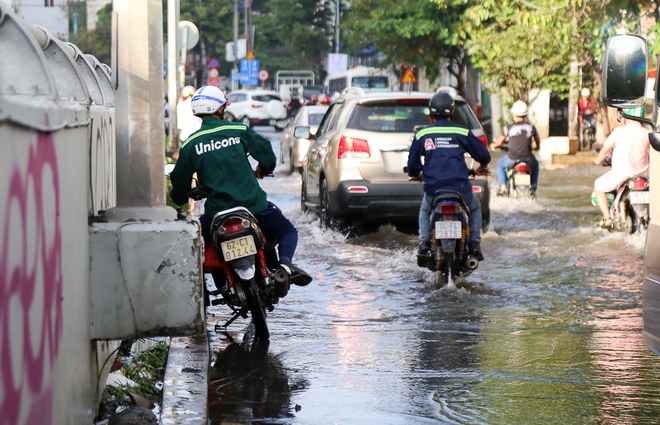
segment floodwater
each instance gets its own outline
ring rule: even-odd
[[[294,287],[269,315],[270,343],[253,343],[248,319],[238,319],[225,334],[212,332],[212,366],[209,392],[210,424],[331,424],[658,424],[660,415],[660,358],[648,351],[642,341],[641,297],[644,236],[609,233],[595,226],[600,214],[590,203],[592,181],[606,170],[587,165],[541,171],[538,202],[491,198],[492,221],[490,230],[483,235],[482,247],[486,260],[457,288],[436,289],[432,272],[416,267],[417,236],[400,233],[388,225],[376,233],[351,240],[331,230],[321,230],[315,214],[300,214],[300,177],[276,169],[275,177],[261,182],[270,197],[298,227],[300,239],[295,262],[315,277],[309,287]],[[279,152],[279,134],[259,127]],[[228,313],[219,307],[210,311],[220,320]]]

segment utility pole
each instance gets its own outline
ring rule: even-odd
[[[340,5],[340,0],[336,0],[336,11],[335,32],[335,53],[339,53],[339,25]]]
[[[176,108],[178,101],[181,87],[179,85],[179,48],[180,44],[178,38],[179,34],[178,25],[180,18],[180,0],[168,0],[167,6],[168,23],[167,32],[168,38],[167,51],[168,55],[167,60],[167,73],[169,114],[170,123],[169,130],[169,148],[167,154],[174,158],[178,158],[179,141],[179,133],[177,123],[177,113]]]

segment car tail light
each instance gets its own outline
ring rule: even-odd
[[[526,174],[530,173],[530,169],[529,165],[525,164],[519,164],[515,166],[515,170],[521,173]]]
[[[221,226],[218,227],[218,232],[222,235],[230,235],[235,233],[240,232],[250,227],[250,222],[241,218],[235,217],[236,218],[231,218],[223,222]]]
[[[342,136],[339,143],[337,154],[337,159],[348,158],[370,158],[370,150],[369,145],[367,141],[362,139],[358,139],[346,136]]]
[[[447,204],[442,204],[436,207],[436,211],[442,214],[447,215],[451,215],[456,214],[462,211],[462,209],[460,205],[451,203],[445,203]]]
[[[647,189],[649,185],[648,180],[647,180],[643,178],[638,178],[628,184],[630,189],[638,190],[642,190]]]
[[[264,106],[261,104],[252,104],[251,107],[256,109],[257,108],[261,108]]]
[[[475,185],[476,186],[472,186],[472,192],[477,193],[482,193],[484,191],[483,188],[483,187]]]
[[[351,193],[368,193],[368,188],[365,186],[349,186],[348,188],[348,192]]]
[[[480,135],[482,136],[477,136],[478,139],[482,141],[482,142],[485,146],[487,149],[489,146],[488,141],[486,136],[484,135]]]

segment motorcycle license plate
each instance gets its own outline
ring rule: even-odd
[[[257,252],[253,237],[248,235],[243,237],[222,242],[221,247],[224,259],[228,261],[256,254]]]
[[[531,175],[525,174],[518,174],[514,175],[514,182],[516,186],[527,186],[531,185]]]
[[[435,224],[436,238],[437,240],[442,239],[461,239],[462,235],[462,227],[460,221],[437,221]]]
[[[639,192],[630,192],[629,195],[630,202],[633,204],[646,204],[650,203],[650,192],[646,191],[641,191]]]

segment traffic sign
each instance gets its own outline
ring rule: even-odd
[[[414,74],[412,70],[409,68],[408,68],[405,73],[401,81],[403,82],[401,83],[417,83],[417,79]]]
[[[260,82],[265,82],[269,77],[270,76],[268,71],[264,69],[261,69],[258,74],[258,78]]]
[[[209,77],[208,81],[208,85],[218,87],[220,86],[220,79],[217,77]]]
[[[215,69],[219,68],[220,62],[218,58],[211,58],[209,61],[209,67],[213,69]]]
[[[246,59],[251,60],[252,60],[256,59],[252,51],[248,51],[247,56],[246,54]]]
[[[210,70],[209,68],[208,74],[209,78],[216,78],[219,76],[219,72],[218,69],[212,68]]]

